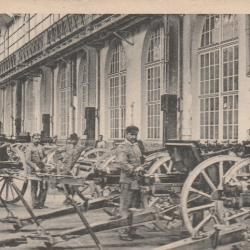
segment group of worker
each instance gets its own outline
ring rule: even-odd
[[[142,170],[140,166],[143,162],[143,153],[144,149],[142,143],[138,143],[137,137],[139,130],[137,126],[128,126],[125,130],[125,140],[117,146],[116,155],[116,161],[120,167],[120,188],[121,188],[119,213],[118,213],[110,218],[112,220],[123,218],[130,220],[131,216],[130,208],[138,208],[140,201],[140,193],[137,173]],[[60,162],[61,166],[59,166],[60,174],[72,175],[72,170],[81,153],[86,149],[86,146],[79,144],[79,137],[74,133],[69,136],[69,143],[64,147],[56,149],[56,153],[64,152],[63,156]],[[44,162],[45,156],[46,158],[44,147],[40,144],[41,134],[33,134],[31,143],[30,144],[26,151],[26,162],[29,167],[29,172],[46,172],[46,165]],[[32,207],[35,209],[40,209],[45,208],[45,202],[48,189],[48,183],[45,181],[31,180],[31,191]],[[141,236],[136,234],[134,228],[130,225],[128,228],[119,230],[119,236],[121,240],[130,241]],[[95,147],[100,148],[104,148],[108,145],[103,139],[101,134],[95,144]],[[67,186],[69,194],[73,190],[68,186]],[[67,198],[63,204],[68,204]]]

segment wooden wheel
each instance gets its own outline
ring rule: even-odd
[[[242,182],[249,182],[250,180],[250,159],[248,158],[246,159],[245,159],[236,163],[227,173],[224,179],[224,183],[225,185],[229,183],[231,183],[231,185],[233,185],[237,186],[242,185]]]
[[[225,222],[229,224],[233,222],[237,222],[246,223],[244,219],[245,216],[250,214],[249,194],[250,184],[250,158],[238,162],[229,170],[225,176],[223,185],[224,189],[224,196],[227,203],[226,203],[229,208],[231,208],[227,214],[224,218]]]
[[[154,158],[152,158],[152,163],[151,161],[148,167],[147,165],[145,169],[146,171],[146,175],[150,175],[159,174],[157,175],[167,174],[171,173],[173,170],[173,163],[169,155],[168,154],[164,154],[166,155],[157,156]]]
[[[16,146],[14,147],[10,147],[8,151],[9,157],[10,155],[10,160],[16,163],[22,162],[24,170],[17,170],[13,169],[9,171],[15,171],[16,178],[8,174],[7,172],[5,176],[0,177],[0,193],[1,199],[5,201],[7,203],[12,204],[18,202],[20,199],[20,197],[16,192],[11,185],[11,182],[14,182],[21,192],[23,196],[24,195],[27,189],[28,184],[28,180],[25,179],[26,167],[24,152],[21,150]]]
[[[181,194],[181,210],[183,219],[186,227],[190,234],[194,237],[198,236],[201,232],[213,230],[213,224],[224,224],[225,215],[226,213],[223,201],[221,197],[223,190],[223,181],[225,176],[228,171],[236,162],[240,161],[240,158],[232,156],[221,155],[210,158],[201,163],[190,173],[183,186]]]
[[[96,163],[101,156],[103,156],[103,154],[107,152],[107,149],[101,148],[95,148],[84,152],[80,157],[78,160],[78,162],[79,162]]]

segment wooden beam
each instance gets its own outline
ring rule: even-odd
[[[46,213],[38,215],[36,215],[36,217],[38,220],[42,220],[42,221],[56,218],[65,216],[71,214],[75,213],[75,208],[71,206],[70,207],[62,208]],[[111,199],[109,198],[105,198],[101,197],[101,198],[94,199],[89,201],[88,208],[90,210],[98,209],[105,206],[108,202]],[[20,223],[19,224],[17,223],[13,225],[16,230],[21,229],[20,224],[21,222],[22,227],[33,224],[34,223],[32,218],[31,217],[28,217],[24,218],[20,218],[19,221]],[[85,210],[85,206],[82,202],[79,206],[80,209]]]
[[[165,245],[160,247],[155,248],[152,250],[187,250],[185,249],[193,250],[208,249],[212,249],[213,247],[213,242],[212,235],[215,231],[211,231],[208,237],[203,238],[194,240],[195,239],[189,238],[188,238],[168,244]],[[220,231],[219,236],[218,245],[224,245],[244,240],[244,234],[246,230],[246,227],[238,224],[236,224],[230,226],[224,230]]]
[[[111,221],[102,221],[95,223],[93,223],[89,226],[92,228],[93,232],[98,232],[108,230],[117,229],[115,228],[125,227],[129,225],[127,219],[122,218],[122,219]],[[146,211],[139,214],[135,214],[133,217],[133,225],[137,225],[143,223],[152,221],[156,220],[156,215],[153,211],[149,210],[150,211]],[[68,236],[73,235],[83,235],[88,233],[88,232],[87,228],[83,226],[84,227],[80,227],[73,229],[68,230],[63,232],[56,236],[58,236],[67,239]]]
[[[1,236],[0,242],[0,246],[1,248],[3,247],[10,246],[14,247],[19,245],[21,244],[25,244],[27,243],[27,239],[23,236],[11,236],[13,237],[8,236],[8,238],[5,238]]]

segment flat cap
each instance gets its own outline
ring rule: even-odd
[[[76,133],[72,133],[69,138],[71,140],[78,140],[79,139],[77,134]]]
[[[125,129],[125,133],[137,132],[138,133],[139,132],[139,128],[137,126],[131,125],[129,127],[128,125]]]

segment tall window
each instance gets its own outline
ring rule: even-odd
[[[163,29],[159,24],[153,31],[150,36],[148,45],[147,50],[147,54],[145,66],[146,84],[145,89],[146,87],[146,93],[147,115],[147,137],[151,139],[160,139],[161,135],[160,130],[160,100],[163,83],[162,84],[163,78],[164,54],[164,36]]]
[[[109,72],[108,76],[109,88],[109,108],[110,130],[110,137],[114,139],[117,138],[122,138],[124,135],[124,130],[126,122],[126,62],[125,53],[123,47],[117,40],[113,45],[111,52],[111,59],[109,65]]]
[[[67,137],[68,135],[69,115],[69,114],[70,92],[71,88],[66,78],[66,66],[62,66],[59,72],[58,80],[59,82],[59,123],[60,135],[63,137]]]
[[[238,60],[238,24],[236,15],[226,14],[228,15],[207,15],[205,19],[201,39],[201,45],[199,50],[200,72],[200,139],[214,139],[223,140],[238,139]]]

